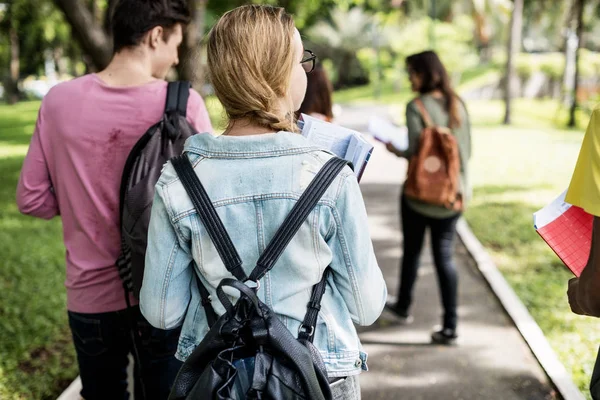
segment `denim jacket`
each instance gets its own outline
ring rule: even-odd
[[[259,298],[270,307],[292,333],[296,334],[304,317],[312,288],[319,281],[328,265],[332,268],[315,332],[314,343],[321,352],[330,377],[354,375],[366,369],[366,355],[363,351],[354,324],[370,325],[378,318],[385,304],[387,292],[382,274],[376,260],[369,232],[366,211],[358,183],[350,168],[346,167],[335,180],[298,232],[274,267],[260,282]],[[318,171],[332,155],[316,148],[301,135],[288,132],[239,137],[199,134],[188,139],[185,149],[244,263],[243,269],[249,275],[260,255],[304,190]],[[140,298],[141,311],[150,323],[158,328],[167,329],[183,326],[176,357],[184,361],[208,332],[207,321],[193,274],[197,274],[211,294],[215,311],[220,315],[225,311],[216,296],[216,288],[222,279],[230,277],[172,166],[167,163],[157,184],[150,224],[144,278]]]

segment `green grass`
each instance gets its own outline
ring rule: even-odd
[[[59,219],[44,221],[20,215],[15,204],[15,190],[19,173],[35,123],[39,102],[27,102],[12,107],[0,106],[0,198],[0,253],[2,257],[2,267],[0,271],[0,398],[9,400],[18,399],[54,399],[60,392],[77,374],[76,362],[67,322],[64,285],[65,273],[61,223]]]
[[[576,384],[586,394],[600,338],[600,320],[571,314],[566,296],[567,282],[572,276],[560,261],[539,237],[533,228],[532,214],[552,200],[568,186],[582,140],[582,132],[560,130],[544,126],[550,122],[539,121],[540,128],[518,126],[509,127],[497,126],[475,126],[473,156],[471,164],[474,197],[466,214],[467,219],[476,235],[488,249],[502,272],[537,322]],[[541,110],[528,111],[532,114],[544,114]]]

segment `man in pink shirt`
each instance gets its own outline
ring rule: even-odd
[[[161,119],[165,105],[167,83],[164,79],[170,68],[178,62],[178,47],[182,40],[182,29],[190,17],[186,0],[121,0],[116,7],[113,19],[114,56],[109,66],[98,74],[90,74],[59,85],[52,89],[43,100],[29,150],[24,162],[17,190],[17,204],[22,213],[46,219],[61,215],[66,251],[66,269],[67,307],[83,385],[82,396],[87,399],[128,399],[126,375],[127,356],[132,351],[130,321],[127,314],[124,290],[115,264],[120,252],[119,188],[124,165],[130,150],[147,129]],[[166,399],[175,376],[181,364],[174,358],[179,331],[163,331],[153,328],[143,319],[136,304],[133,310],[141,345],[139,351],[144,388],[136,381],[136,399],[159,399]],[[202,98],[192,89],[188,100],[187,119],[200,132],[211,132],[212,128]]]

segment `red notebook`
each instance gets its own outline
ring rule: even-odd
[[[550,204],[534,214],[534,225],[538,233],[547,243],[569,269],[578,277],[586,266],[589,256],[591,245],[593,220],[593,216],[587,213],[583,209],[571,205],[565,202],[566,191]]]

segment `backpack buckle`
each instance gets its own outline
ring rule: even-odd
[[[312,337],[315,331],[315,327],[313,326],[307,326],[303,324],[302,323],[299,327],[298,332],[299,336],[301,334],[305,334],[309,337]]]
[[[247,279],[247,280],[243,282],[248,287],[256,292],[260,289],[261,285],[260,284],[260,280],[254,281],[250,279]]]

